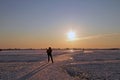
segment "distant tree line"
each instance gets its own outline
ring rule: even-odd
[[[53,50],[72,50],[70,49],[75,50],[84,50],[82,49],[87,50],[120,50],[120,48],[101,48],[103,49],[97,48],[53,48]],[[35,49],[31,48],[22,49],[20,48],[9,48],[7,49],[0,49],[0,51],[5,51],[18,50],[46,50],[46,48]]]

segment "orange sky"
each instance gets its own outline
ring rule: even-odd
[[[48,38],[36,38],[26,37],[18,38],[16,39],[11,37],[11,38],[3,40],[2,42],[1,40],[2,43],[0,43],[1,44],[0,47],[1,48],[45,48],[49,46],[51,46],[55,48],[68,48],[66,47],[71,48],[71,47],[80,48],[111,48],[115,47],[116,48],[120,48],[120,37],[117,36],[120,36],[120,34],[105,34],[103,35],[90,36],[86,37],[81,37],[76,40],[72,41],[68,41],[67,39],[68,39],[66,35],[63,35],[63,37],[59,37],[48,40]]]

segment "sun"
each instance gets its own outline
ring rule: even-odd
[[[76,36],[75,32],[71,31],[69,32],[68,32],[67,36],[69,41],[74,41],[76,37]]]

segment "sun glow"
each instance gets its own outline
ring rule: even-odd
[[[71,31],[69,32],[68,32],[67,36],[69,41],[71,41],[75,40],[76,36],[75,32]]]

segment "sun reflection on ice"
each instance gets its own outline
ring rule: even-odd
[[[72,60],[73,58],[72,57],[68,58]]]
[[[72,50],[71,48],[70,52],[74,52],[73,48]]]

